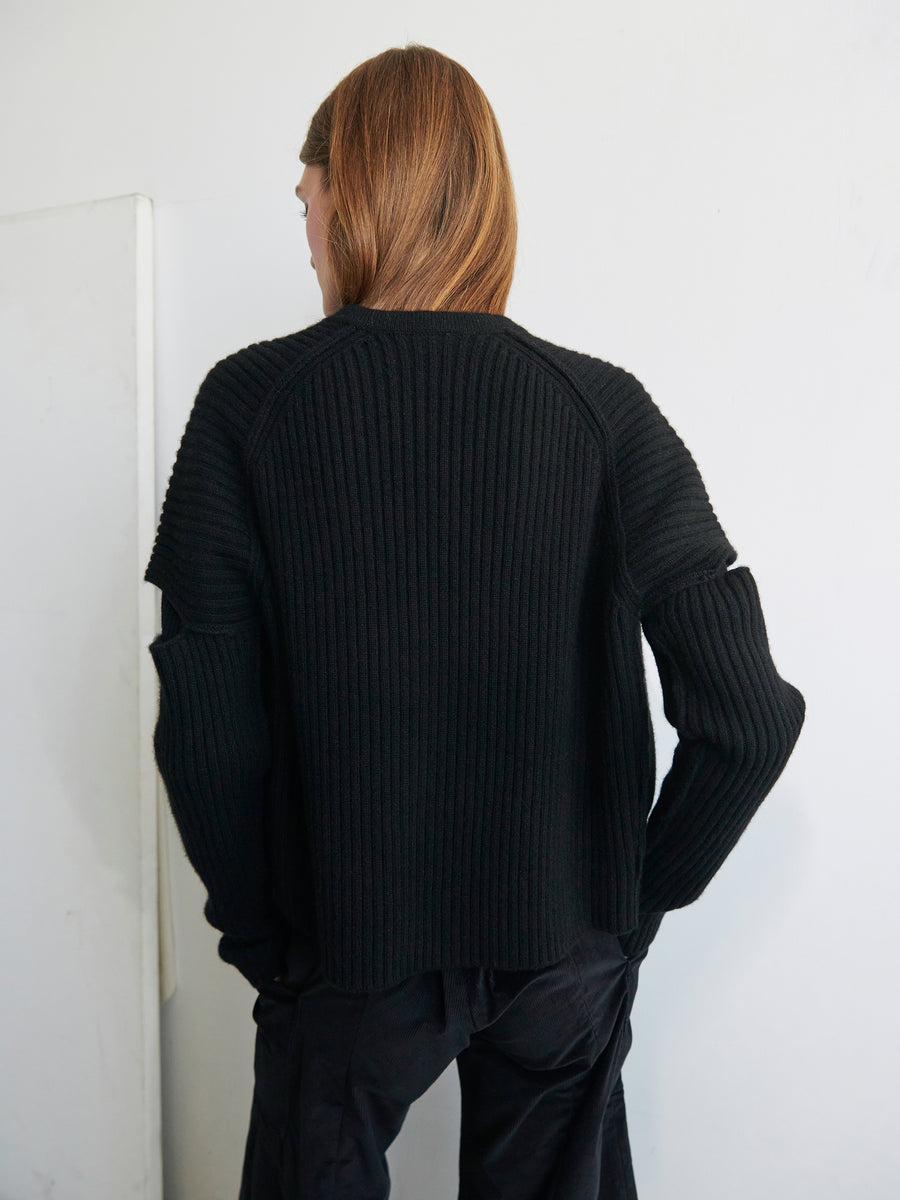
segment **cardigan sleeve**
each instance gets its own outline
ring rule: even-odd
[[[747,567],[739,567],[673,592],[643,616],[643,628],[659,669],[666,717],[680,735],[673,758],[649,818],[641,890],[641,909],[659,911],[682,907],[697,899],[720,867],[783,770],[799,736],[806,712],[802,693],[779,676],[772,658],[756,583]]]
[[[640,890],[641,921],[626,947],[636,952],[654,936],[663,912],[690,904],[697,899],[724,861],[785,766],[802,728],[806,703],[798,690],[779,676],[772,659],[756,583],[747,567],[731,568],[737,556],[717,520],[698,469],[687,448],[639,384],[619,411],[616,437],[615,476],[628,590],[658,667],[666,717],[680,735],[672,761],[648,820]]]
[[[238,968],[255,987],[273,978],[281,967],[288,929],[270,901],[270,879],[265,846],[265,791],[273,747],[263,692],[263,639],[253,581],[256,537],[229,395],[218,384],[214,368],[200,389],[182,438],[167,489],[153,550],[144,578],[162,589],[163,632],[148,646],[160,683],[158,716],[153,739],[155,757],[186,854],[208,891],[205,918],[222,933],[218,955]]]
[[[237,967],[255,987],[273,978],[280,968],[287,942],[286,925],[270,903],[264,827],[264,791],[271,754],[270,734],[260,687],[261,670],[259,629],[251,623],[211,632],[184,625],[163,593],[163,632],[149,646],[160,682],[158,716],[153,739],[155,757],[187,857],[208,891],[204,916],[220,933],[219,956]]]
[[[668,593],[695,581],[719,574],[734,563],[738,555],[720,525],[695,462],[687,447],[639,382],[625,374],[626,385],[620,388],[611,416],[613,435],[613,482],[621,527],[625,585],[638,612],[647,612]]]
[[[199,389],[181,439],[164,498],[156,537],[143,578],[161,588],[182,620],[196,628],[216,629],[242,623],[257,615],[255,573],[260,557],[260,541],[244,465],[243,450],[252,416],[235,381],[237,377],[225,359],[210,370]]]

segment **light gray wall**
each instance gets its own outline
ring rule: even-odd
[[[900,302],[898,6],[874,0],[769,0],[721,5],[714,0],[521,3],[295,5],[282,0],[51,4],[38,0],[4,17],[0,94],[4,102],[2,212],[137,191],[154,197],[157,256],[157,497],[162,493],[197,385],[214,360],[250,342],[307,325],[322,313],[294,189],[298,153],[311,112],[339,78],[365,57],[413,39],[459,59],[485,88],[503,129],[519,199],[520,255],[507,314],[540,335],[614,361],[638,375],[694,452],[725,530],[758,580],[777,667],[807,695],[808,721],[792,762],[725,866],[695,906],[668,915],[643,969],[625,1081],[641,1200],[887,1199],[900,1176],[896,1129],[897,841],[900,833],[892,740],[897,726],[896,413],[900,381],[896,345]],[[216,954],[216,934],[202,920],[202,894],[171,829],[179,988],[162,1012],[167,1200],[212,1200],[235,1194],[251,1094],[252,991]],[[390,1155],[396,1200],[427,1194],[439,1200],[455,1197],[456,1081],[446,1076],[413,1109]],[[672,737],[662,728],[660,757],[665,767]]]
[[[0,593],[0,844],[4,858],[0,881],[0,1080],[0,1199],[128,1197],[155,1200],[161,1196],[159,994],[157,943],[157,775],[149,744],[157,699],[144,648],[156,622],[153,598],[135,588],[135,569],[149,549],[154,486],[152,387],[152,210],[147,197],[129,196],[0,216]]]

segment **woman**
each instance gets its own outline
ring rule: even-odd
[[[254,1092],[241,1198],[388,1196],[386,1153],[412,1103],[455,1059],[461,1087],[460,1197],[635,1197],[621,1084],[639,967],[666,911],[693,903],[717,871],[788,760],[804,719],[804,699],[773,666],[755,583],[721,530],[691,455],[635,377],[601,359],[540,340],[504,315],[517,242],[514,195],[500,133],[486,96],[459,63],[414,44],[372,57],[342,80],[314,115],[300,157],[306,166],[297,187],[326,316],[305,330],[247,347],[216,364],[201,385],[175,461],[146,578],[162,589],[163,631],[150,647],[161,681],[155,752],[187,853],[210,893],[205,915],[222,934],[219,952],[258,988]],[[678,746],[652,813],[655,767],[641,650],[642,629],[654,653]]]

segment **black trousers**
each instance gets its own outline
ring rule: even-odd
[[[410,1107],[455,1059],[460,1081],[459,1200],[636,1200],[620,1071],[632,1041],[630,1017],[641,962],[648,951],[628,958],[616,934],[589,929],[558,963],[532,971],[474,967],[437,970],[415,975],[386,990],[355,994],[337,989],[300,958],[290,963],[284,984],[267,985],[255,999],[255,1081],[239,1200],[386,1200],[391,1188],[385,1151],[395,1139]]]

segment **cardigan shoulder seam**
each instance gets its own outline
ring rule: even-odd
[[[249,431],[245,448],[244,460],[246,469],[250,471],[263,448],[269,431],[278,414],[279,402],[283,400],[289,386],[306,375],[313,373],[327,356],[353,339],[354,332],[345,332],[322,346],[316,347],[308,354],[286,368],[269,386]]]
[[[615,376],[637,388],[641,386],[636,377],[626,370],[597,357],[548,343],[529,334],[526,338],[513,332],[503,335],[521,345],[535,358],[547,366],[552,373],[563,380],[569,392],[576,397],[578,407],[597,432],[597,443],[600,450],[604,473],[603,486],[610,500],[610,506],[616,538],[616,552],[617,576],[613,590],[618,592],[621,584],[620,597],[636,615],[640,610],[640,597],[629,573],[625,549],[627,545],[613,466],[613,434],[605,415],[590,399],[591,383],[572,363],[561,364],[557,356],[564,355],[571,359],[577,355],[593,367],[601,369],[605,374]]]

